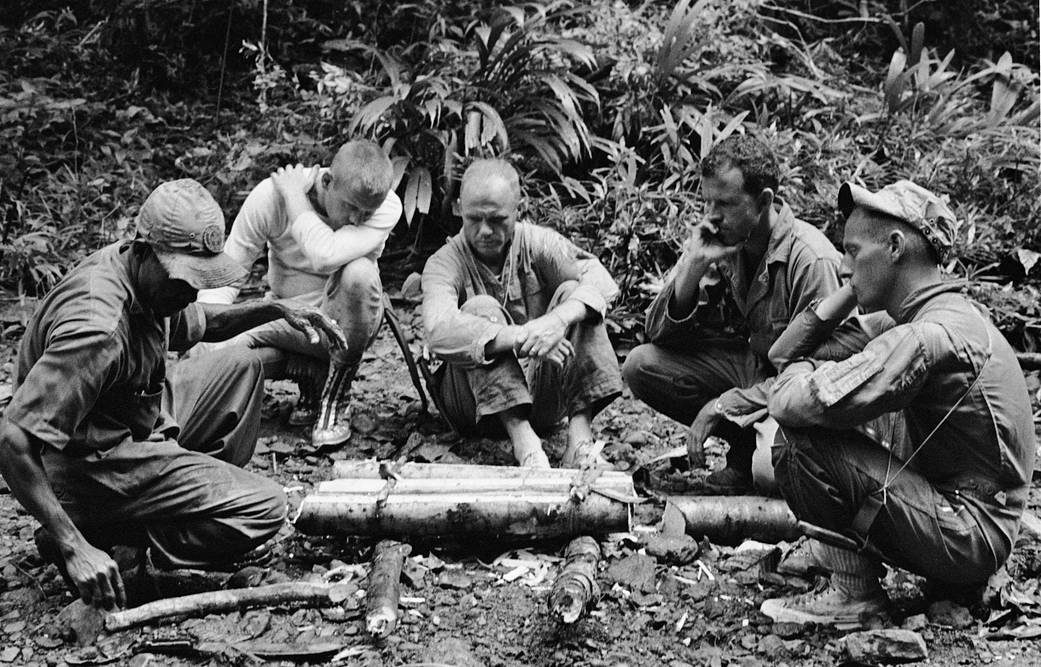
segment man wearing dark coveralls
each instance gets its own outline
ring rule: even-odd
[[[795,218],[789,206],[777,198],[779,164],[770,148],[753,137],[733,136],[717,144],[702,163],[702,188],[707,218],[694,227],[668,280],[648,311],[645,329],[650,342],[632,349],[623,367],[623,376],[635,396],[671,418],[690,426],[687,443],[691,461],[704,465],[703,444],[711,434],[725,439],[729,446],[725,467],[710,473],[705,482],[706,491],[719,494],[743,494],[752,490],[752,458],[756,443],[755,424],[766,417],[767,392],[776,372],[766,357],[771,345],[792,318],[814,300],[838,290],[840,256],[830,241],[816,227]]]
[[[981,585],[1005,562],[1015,542],[1034,464],[1035,436],[1027,387],[1013,350],[980,307],[958,292],[964,283],[943,280],[940,267],[947,260],[955,237],[956,220],[948,205],[931,192],[909,181],[900,181],[874,193],[847,182],[839,190],[839,206],[847,218],[844,234],[845,266],[852,271],[850,283],[797,316],[771,349],[771,359],[783,369],[773,386],[768,408],[780,425],[776,480],[796,517],[831,533],[819,533],[828,543],[810,540],[811,554],[831,575],[829,587],[819,592],[763,602],[762,612],[778,621],[821,623],[851,629],[885,610],[887,597],[879,581],[883,560],[919,574],[942,587]],[[910,442],[888,450],[852,429],[857,425],[902,410]],[[884,311],[893,320],[885,331],[868,334],[858,318],[844,319],[857,304],[864,312]]]
[[[263,390],[261,365],[252,354],[218,353],[179,363],[167,382],[166,350],[182,350],[201,340],[221,340],[268,321],[284,318],[317,339],[319,329],[343,345],[340,329],[317,311],[295,310],[270,302],[224,306],[195,304],[197,290],[231,284],[243,270],[222,252],[225,222],[219,205],[197,181],[185,179],[162,184],[149,195],[138,214],[136,239],[113,243],[83,260],[47,295],[29,324],[19,350],[13,398],[0,425],[0,470],[16,498],[42,525],[37,542],[51,545],[55,562],[86,603],[106,608],[126,605],[120,572],[107,550],[118,544],[149,547],[158,567],[224,568],[274,535],[285,520],[286,500],[280,485],[240,468],[250,460],[256,441]]]

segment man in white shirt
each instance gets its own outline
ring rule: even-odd
[[[269,298],[318,307],[340,324],[348,342],[347,351],[330,353],[324,341],[314,344],[296,330],[273,321],[234,338],[228,344],[243,344],[259,352],[268,378],[293,377],[300,383],[301,398],[290,420],[294,424],[315,423],[312,436],[315,446],[336,446],[350,439],[349,391],[363,352],[374,338],[382,319],[382,290],[377,261],[403,210],[399,199],[391,190],[394,168],[381,148],[368,140],[355,140],[342,145],[329,168],[294,166],[282,167],[252,190],[236,218],[223,251],[248,270],[267,246]],[[199,302],[232,303],[238,295],[239,286],[201,291]]]

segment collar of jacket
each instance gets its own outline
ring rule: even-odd
[[[911,321],[928,301],[941,294],[952,292],[961,292],[966,286],[968,281],[958,280],[947,280],[918,288],[910,293],[900,305],[898,311],[897,323],[901,324]]]

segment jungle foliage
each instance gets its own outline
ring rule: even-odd
[[[126,233],[144,196],[158,180],[191,175],[212,189],[231,220],[248,189],[280,163],[322,161],[346,137],[364,135],[381,143],[392,156],[406,212],[395,240],[415,263],[458,225],[451,212],[460,172],[476,156],[505,155],[524,170],[528,213],[596,250],[624,288],[613,325],[623,331],[635,330],[643,307],[673,262],[681,239],[698,215],[699,162],[715,143],[733,132],[752,132],[774,146],[783,163],[782,195],[801,216],[837,237],[834,195],[840,182],[853,178],[872,188],[906,177],[950,195],[961,224],[958,250],[949,270],[979,280],[975,289],[1014,343],[1031,350],[1041,342],[1037,260],[1041,251],[1041,133],[1039,129],[1038,22],[1036,2],[863,0],[681,0],[677,3],[549,0],[504,7],[488,1],[240,0],[91,0],[81,3],[15,1],[0,22],[0,284],[13,294],[44,291],[82,255]]]

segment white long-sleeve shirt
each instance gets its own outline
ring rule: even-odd
[[[244,202],[234,222],[223,251],[248,271],[267,247],[269,261],[267,279],[274,298],[297,298],[315,306],[319,305],[327,278],[343,265],[362,257],[378,259],[392,230],[399,220],[402,210],[401,202],[394,192],[390,192],[377,210],[360,225],[347,225],[334,231],[317,211],[301,214],[294,220],[288,219],[284,203],[269,177],[255,187]],[[198,302],[232,304],[239,294],[240,285],[200,291]]]

